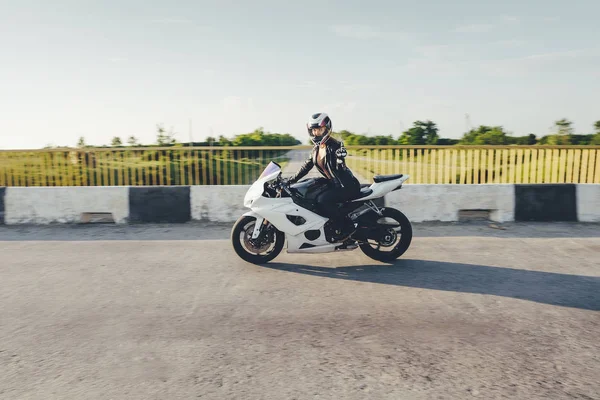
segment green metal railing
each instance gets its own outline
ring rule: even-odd
[[[289,147],[232,147],[100,148],[0,151],[0,186],[39,186],[176,185],[246,185],[255,181],[268,163],[273,160],[285,167],[290,160],[290,154],[309,154],[310,146]],[[352,146],[348,146],[347,164],[353,171],[369,180],[376,174],[406,173],[411,176],[407,184],[427,183],[438,184],[521,183],[600,183],[600,146]]]

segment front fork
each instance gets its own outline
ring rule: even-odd
[[[252,239],[257,239],[259,236],[263,227],[264,227],[268,224],[267,220],[257,215],[255,225],[252,236]]]
[[[265,219],[253,211],[249,211],[245,213],[244,212],[243,216],[247,216],[254,217],[256,220],[253,232],[251,238],[253,239],[257,239],[260,235],[261,232],[264,227],[268,225],[269,222]]]

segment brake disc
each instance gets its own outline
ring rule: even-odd
[[[270,247],[272,243],[268,240],[268,235],[264,232],[256,239],[252,239],[252,235],[254,230],[254,224],[250,225],[244,232],[244,242],[245,246],[253,252],[259,254],[265,251]]]

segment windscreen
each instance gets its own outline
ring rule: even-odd
[[[281,169],[279,165],[273,162],[270,162],[262,173],[259,178],[260,179],[264,177],[274,173],[280,171]]]

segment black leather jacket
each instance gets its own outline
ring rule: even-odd
[[[325,145],[326,151],[325,159],[323,161],[326,171],[321,168],[317,160],[319,149],[319,145],[314,147],[310,155],[297,173],[288,179],[288,183],[293,184],[302,178],[315,166],[322,175],[333,183],[336,188],[341,188],[354,191],[360,189],[360,183],[346,165],[344,160],[347,153],[342,144],[330,136]]]

